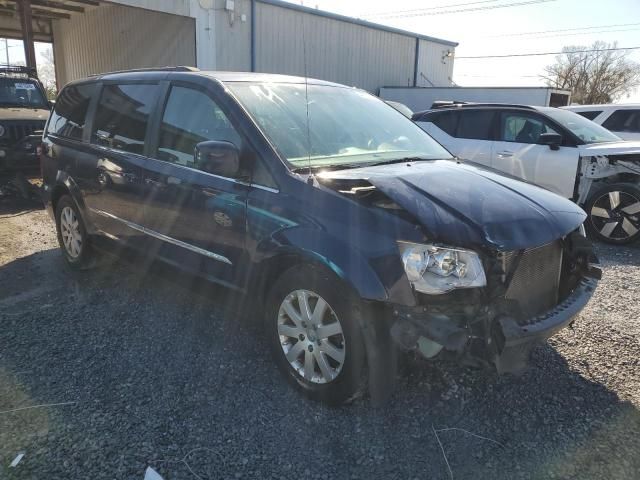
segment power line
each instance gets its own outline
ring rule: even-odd
[[[436,6],[425,8],[402,10],[374,13],[367,15],[363,15],[366,17],[372,17],[392,15],[411,13],[427,11],[436,10],[447,8],[480,4],[490,3],[494,3],[501,0],[480,0],[478,1],[446,5]]]
[[[521,54],[490,55],[476,56],[460,56],[462,57],[455,56],[456,60],[463,59],[478,59],[501,58],[519,57],[536,56],[559,55],[566,54],[598,52],[613,51],[627,51],[640,49],[640,45],[636,47],[597,49],[578,50],[555,52],[541,52]]]
[[[463,13],[477,11],[486,11],[500,8],[504,8],[538,4],[552,2],[558,0],[529,0],[517,2],[495,5],[491,5],[458,9],[433,11],[420,10],[413,13],[405,13],[391,12],[387,14],[377,16],[377,18],[403,18],[424,16],[441,15],[457,13]]]
[[[580,27],[564,29],[550,30],[541,31],[525,32],[510,33],[506,34],[492,35],[483,37],[484,38],[495,38],[499,37],[520,36],[534,35],[541,34],[563,32],[570,32],[579,30],[583,30],[598,29],[619,27],[636,26],[640,25],[640,23],[627,23],[625,24],[597,25],[597,26]]]

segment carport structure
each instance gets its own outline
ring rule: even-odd
[[[122,69],[171,65],[196,65],[195,46],[195,19],[188,16],[125,5],[120,2],[108,2],[96,0],[0,0],[0,37],[24,40],[26,65],[34,67],[36,63],[34,41],[53,43],[57,82],[60,87],[71,80],[92,74]],[[155,0],[149,4],[159,4]]]

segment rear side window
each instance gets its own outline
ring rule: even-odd
[[[138,154],[143,154],[146,132],[150,114],[155,104],[159,91],[159,86],[154,84],[123,84],[117,85],[109,84],[104,86],[96,111],[94,125],[91,139],[94,144]]]
[[[434,113],[428,120],[435,124],[439,128],[451,136],[456,136],[456,132],[458,123],[458,112],[450,111],[444,111],[442,112]]]
[[[580,115],[589,120],[593,120],[599,115],[602,113],[602,110],[594,110],[590,111],[580,111],[574,112]]]
[[[86,115],[88,110],[92,95],[95,90],[95,84],[85,84],[72,86],[65,88],[58,97],[48,125],[48,133],[76,140],[82,140],[84,127],[86,122]]]
[[[460,117],[459,119],[457,135],[455,135],[459,138],[485,140],[491,140],[491,133],[494,116],[494,112],[487,110],[474,110],[464,111],[465,110],[458,112]]]
[[[171,89],[164,112],[160,129],[160,135],[157,155],[159,159],[191,167],[195,167],[194,154],[194,148],[198,143],[211,140],[231,142],[240,149],[241,143],[239,135],[224,113],[211,97],[203,92],[190,88],[175,86]]]
[[[640,132],[640,110],[617,110],[608,118],[603,122],[602,126],[612,131],[623,132],[633,132],[635,133]]]

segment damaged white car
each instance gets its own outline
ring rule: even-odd
[[[640,142],[624,141],[604,128],[572,112],[555,108],[497,104],[454,104],[441,108],[414,114],[413,119],[427,132],[458,157],[493,168],[539,185],[574,201],[584,208],[589,218],[585,224],[594,238],[610,243],[619,244],[630,243],[640,238]]]

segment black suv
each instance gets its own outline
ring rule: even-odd
[[[586,214],[575,204],[543,189],[456,160],[420,128],[387,104],[364,91],[318,80],[265,74],[201,72],[179,68],[107,74],[67,85],[61,93],[45,130],[42,161],[45,201],[55,221],[63,256],[71,267],[86,267],[97,249],[127,246],[247,295],[262,314],[276,362],[288,378],[311,397],[332,403],[347,402],[368,387],[375,402],[384,400],[394,380],[398,347],[418,350],[428,359],[443,354],[509,371],[521,368],[531,347],[571,323],[593,294],[598,275],[590,244],[579,231]]]
[[[50,104],[47,100],[45,91],[36,74],[35,69],[18,66],[0,66],[0,172],[10,171],[11,172],[35,169],[39,166],[36,150],[40,142],[43,130],[50,111]]]

